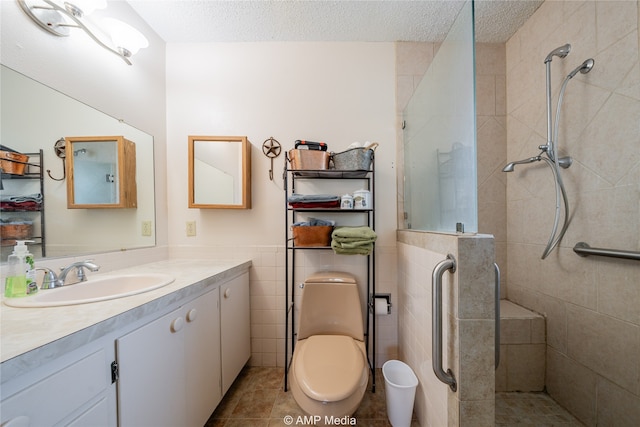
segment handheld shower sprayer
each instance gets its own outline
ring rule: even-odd
[[[582,64],[573,70],[567,77],[567,79],[571,79],[572,78],[579,72],[583,74],[586,74],[591,71],[595,63],[595,61],[591,58],[586,60],[582,63]]]

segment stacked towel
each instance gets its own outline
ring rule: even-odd
[[[293,224],[293,226],[333,226],[335,225],[335,221],[312,218],[307,218],[307,221],[300,221]]]
[[[340,206],[340,197],[333,195],[309,195],[295,194],[295,193],[288,197],[288,202],[292,208],[335,208]]]
[[[332,248],[336,254],[353,254],[368,255],[373,251],[374,243],[377,239],[377,235],[370,227],[366,226],[353,227],[347,226],[343,226],[341,227],[336,227],[332,233]]]
[[[8,195],[4,196],[0,196],[0,208],[4,211],[35,211],[40,209],[43,199],[42,195],[39,192],[34,194],[19,196],[12,196]]]

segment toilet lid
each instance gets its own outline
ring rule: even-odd
[[[314,335],[298,343],[295,350],[297,354],[294,368],[297,381],[300,387],[305,394],[314,400],[333,402],[342,400],[352,395],[361,384],[365,362],[363,353],[358,347],[355,340],[348,336],[324,335]]]
[[[305,283],[356,283],[355,277],[352,274],[344,272],[337,272],[319,272],[312,274],[306,278]]]

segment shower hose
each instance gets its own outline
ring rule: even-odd
[[[557,105],[553,139],[553,160],[546,157],[541,157],[550,167],[554,176],[555,183],[556,205],[553,228],[546,247],[542,255],[542,259],[546,258],[558,244],[565,234],[569,224],[569,205],[565,187],[562,178],[560,171],[558,151],[558,124],[560,120],[561,110],[564,94],[567,84],[571,77],[568,76],[564,81],[560,91]],[[564,218],[563,225],[559,233],[557,232],[561,209],[561,200],[564,205]]]

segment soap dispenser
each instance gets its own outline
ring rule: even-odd
[[[33,255],[29,253],[26,243],[28,241],[17,241],[12,253],[8,256],[7,275],[5,281],[5,297],[23,297],[38,291],[35,282],[35,272]]]
[[[7,274],[5,281],[5,297],[13,298],[14,297],[22,297],[27,295],[26,272],[26,264],[23,257],[16,252],[17,244],[12,254],[8,255]]]

